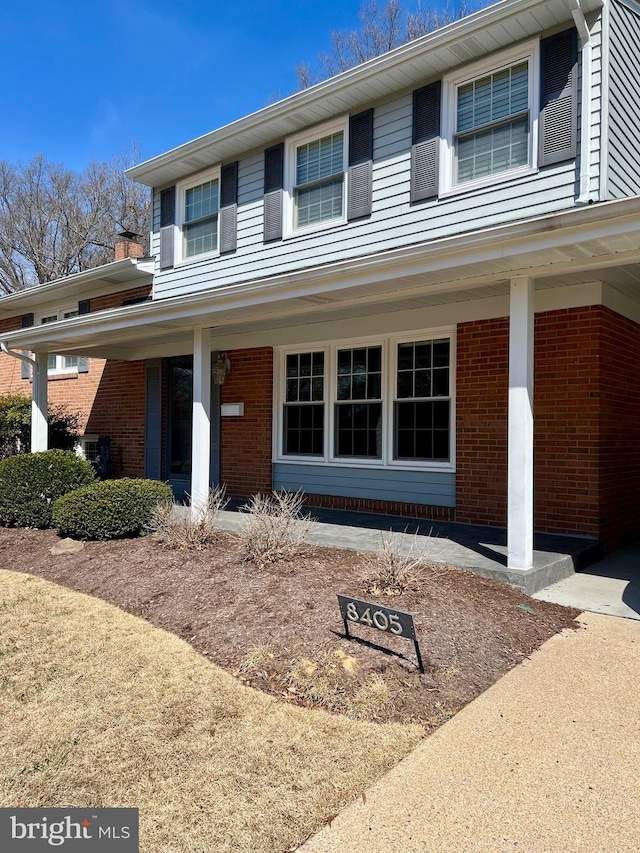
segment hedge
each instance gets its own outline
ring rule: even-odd
[[[70,451],[51,450],[43,452],[17,455],[0,461],[0,526],[47,528],[52,526],[52,504],[59,498],[74,490],[92,483],[95,479],[95,473],[89,462]]]
[[[169,485],[155,480],[127,478],[97,482],[59,498],[53,505],[53,523],[60,535],[83,540],[106,540],[143,535],[148,528],[155,507],[159,504],[172,502],[172,490]]]

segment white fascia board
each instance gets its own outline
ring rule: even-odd
[[[151,284],[154,267],[154,259],[126,259],[109,263],[44,284],[35,286],[0,298],[0,318],[12,317],[26,309],[30,310],[44,303],[66,299],[71,296],[79,298],[103,295],[125,289],[129,286],[139,286],[142,279],[148,279]]]
[[[381,80],[385,74],[392,73],[399,67],[423,56],[453,47],[494,25],[499,25],[505,33],[509,33],[510,22],[519,16],[540,7],[552,7],[565,13],[568,23],[572,20],[567,0],[504,0],[463,18],[313,86],[179,146],[169,151],[126,170],[127,176],[145,185],[157,188],[177,179],[176,168],[183,160],[187,162],[180,172],[184,177],[200,168],[188,164],[189,158],[210,151],[211,164],[226,158],[215,154],[216,146],[235,141],[234,156],[238,156],[263,144],[290,135],[284,128],[288,117],[292,118],[303,111],[335,98],[339,99],[349,91],[362,93],[359,100],[364,104],[376,98],[373,88],[370,93],[366,85]],[[581,7],[585,13],[601,8],[605,0],[582,0]],[[519,24],[513,31],[517,40],[535,35],[535,32],[525,32]],[[334,112],[334,116],[345,112],[344,102]],[[496,50],[513,42],[505,39],[504,46],[496,41]]]
[[[218,312],[223,321],[223,312],[256,307],[388,280],[467,265],[471,268],[484,262],[509,261],[504,272],[470,275],[466,287],[476,287],[487,281],[503,280],[516,275],[540,276],[597,269],[627,263],[640,263],[640,196],[629,199],[617,200],[506,226],[501,226],[355,260],[311,268],[284,275],[136,305],[116,308],[7,333],[1,337],[9,347],[37,350],[59,338],[60,346],[69,345],[80,351],[84,339],[87,347],[95,346],[96,336],[135,327],[143,335],[145,326],[167,323],[165,330],[181,325],[202,325],[204,313]],[[636,234],[636,244],[631,250],[587,258],[580,252],[580,259],[548,264],[522,271],[518,264],[518,256],[531,252],[541,252],[628,234]],[[445,281],[441,287],[429,287],[430,291],[454,289]],[[410,294],[410,290],[395,289],[391,297]],[[379,294],[374,294],[373,301],[384,300]]]

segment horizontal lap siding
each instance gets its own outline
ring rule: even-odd
[[[375,500],[451,507],[455,506],[455,474],[447,472],[425,472],[364,469],[334,466],[308,465],[301,463],[280,463],[274,464],[274,488],[292,491],[303,489],[306,493],[370,499]]]
[[[609,138],[608,198],[615,199],[640,194],[640,112],[638,108],[640,101],[640,76],[638,68],[638,46],[640,42],[640,17],[617,1],[613,0],[610,6],[610,73]]]
[[[158,271],[155,280],[155,298],[166,297],[239,283],[418,243],[568,208],[574,204],[576,172],[572,161],[542,169],[539,174],[442,199],[410,204],[411,95],[407,95],[375,108],[374,120],[373,211],[370,217],[317,232],[267,244],[263,243],[263,152],[257,152],[241,160],[239,168],[238,247],[237,252],[210,260],[197,261],[166,271]],[[156,202],[156,231],[160,225]]]

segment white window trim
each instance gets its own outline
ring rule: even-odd
[[[86,446],[89,443],[93,443],[97,444],[99,440],[98,434],[85,434],[78,437],[78,442],[75,449],[76,455],[81,458],[87,459]]]
[[[185,255],[183,228],[185,224],[185,214],[186,192],[193,187],[214,180],[218,180],[218,193],[220,201],[221,179],[221,171],[220,164],[192,176],[176,184],[176,207],[174,243],[174,265],[178,266],[220,256],[220,205],[219,203],[217,226],[218,230],[217,239],[217,250],[190,256]]]
[[[538,170],[539,83],[540,76],[539,41],[536,39],[517,46],[509,50],[467,66],[443,78],[442,95],[442,129],[440,143],[440,156],[439,195],[445,197],[517,179],[530,174],[535,174]],[[491,175],[481,179],[455,184],[453,180],[455,162],[453,140],[456,128],[457,100],[457,87],[489,74],[516,64],[524,60],[528,61],[529,80],[528,81],[530,122],[528,163],[520,167]]]
[[[282,463],[329,466],[333,467],[448,472],[456,472],[456,326],[447,326],[427,329],[411,330],[406,332],[383,336],[379,335],[310,344],[290,345],[274,348],[274,376],[276,384],[273,408],[273,439],[272,462]],[[393,458],[393,414],[396,390],[397,346],[402,343],[448,338],[450,342],[450,460],[446,462],[423,460],[397,460]],[[377,345],[382,346],[382,412],[383,432],[382,455],[380,459],[368,457],[364,458],[339,457],[334,454],[335,422],[333,414],[337,393],[336,367],[338,350]],[[324,452],[321,456],[285,454],[283,450],[283,415],[286,387],[286,355],[292,353],[325,352],[324,408]]]
[[[346,207],[347,203],[348,159],[348,117],[344,116],[339,119],[320,125],[288,138],[285,143],[284,189],[283,196],[283,238],[290,238],[336,227],[347,223]],[[296,178],[296,153],[297,147],[340,131],[343,131],[343,166],[342,217],[323,221],[301,228],[294,228],[294,190]]]
[[[56,367],[48,368],[47,372],[47,376],[77,375],[78,371],[78,366],[64,366],[63,360],[66,354],[55,352],[48,352],[47,356],[55,356],[56,360]],[[77,304],[67,305],[60,308],[42,312],[35,316],[35,325],[40,325],[43,318],[57,315],[57,320],[51,322],[60,322],[71,318],[65,318],[64,315],[69,312],[78,312],[78,305]],[[70,352],[69,356],[74,357],[79,357]]]

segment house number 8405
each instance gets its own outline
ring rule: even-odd
[[[347,619],[354,622],[359,622],[370,627],[375,627],[383,631],[388,631],[393,634],[399,635],[402,634],[402,626],[397,616],[391,613],[387,614],[380,610],[377,610],[371,613],[371,608],[367,607],[364,612],[360,616],[354,603],[349,601],[346,608]]]

